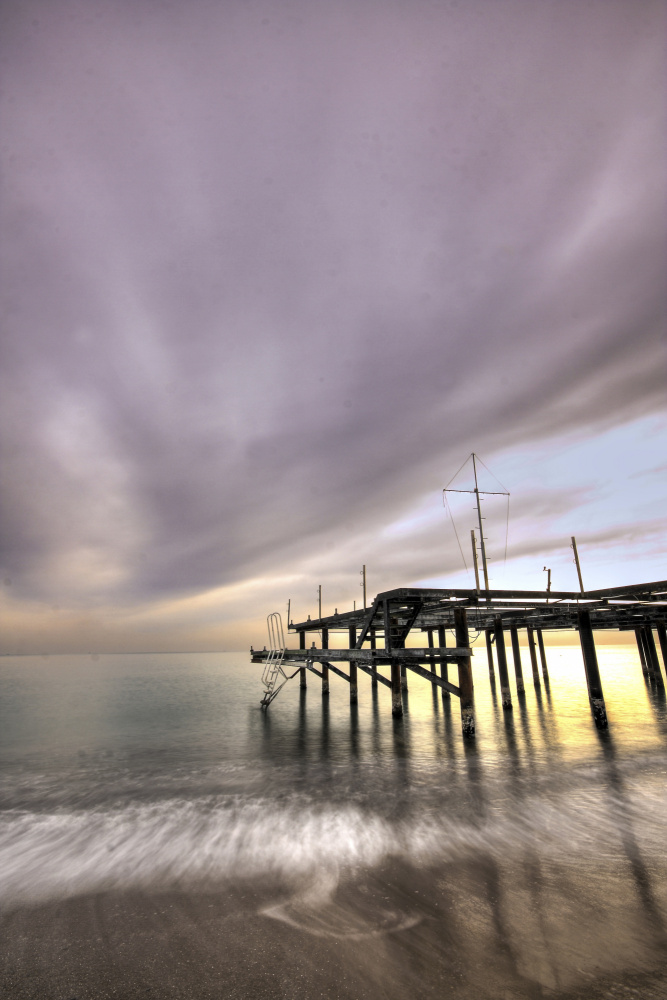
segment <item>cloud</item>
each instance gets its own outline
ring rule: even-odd
[[[463,5],[359,4],[99,3],[64,2],[5,4],[3,378],[5,574],[17,599],[60,602],[82,610],[175,599],[300,567],[349,532],[349,550],[383,552],[377,534],[445,480],[472,448],[488,455],[570,431],[585,434],[664,408],[663,52],[664,6],[657,3]]]

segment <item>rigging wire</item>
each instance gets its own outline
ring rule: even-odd
[[[467,574],[469,574],[469,570],[467,564],[460,541],[452,513],[447,499],[446,490],[443,490],[443,504],[449,515],[453,527],[457,542]]]
[[[471,454],[464,462],[460,467],[455,474],[450,480],[444,489],[447,490],[451,484],[457,477],[464,467],[465,467],[472,457]]]
[[[509,496],[509,492],[505,486],[501,482],[490,470],[479,456],[480,455],[476,455],[477,459],[479,462],[499,485],[501,486],[503,491]]]

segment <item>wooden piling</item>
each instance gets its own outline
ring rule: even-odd
[[[597,728],[606,728],[608,723],[605,704],[602,689],[589,610],[581,609],[578,612],[578,625],[590,703],[593,716]]]
[[[516,679],[517,693],[523,693],[525,689],[523,677],[518,632],[516,626],[511,626],[510,631],[512,648]]]
[[[495,677],[494,670],[494,663],[492,641],[493,630],[488,627],[485,631],[487,655],[490,676]]]
[[[328,663],[322,661],[321,665],[322,669],[322,696],[329,696],[329,670]],[[329,643],[328,628],[322,628],[322,649],[328,649]]]
[[[392,704],[392,715],[395,717],[401,717],[403,713],[403,707],[401,687],[401,665],[399,659],[391,659],[391,674]],[[384,599],[383,606],[384,644],[387,651],[392,653],[391,621],[389,601]]]
[[[647,625],[643,629],[645,640],[645,647],[647,654],[647,659],[652,668],[653,679],[659,688],[664,689],[664,682],[661,671],[652,628]]]
[[[462,731],[464,736],[471,737],[475,735],[475,725],[473,692],[471,658],[458,659],[458,669],[460,696]],[[456,642],[456,647],[469,647],[469,635],[465,608],[456,607],[454,611]]]
[[[427,637],[428,647],[431,651],[434,647],[433,629],[427,629]],[[429,662],[429,668],[431,672],[435,672],[435,661],[433,657],[430,657]],[[435,685],[432,685],[432,686],[435,691]]]
[[[512,703],[504,638],[504,634],[501,615],[494,618],[494,628],[498,666],[498,671],[501,688],[501,697],[503,709],[512,710]]]
[[[307,689],[307,671],[306,667],[301,667],[300,672],[300,689]],[[305,650],[306,646],[306,638],[305,631],[301,630],[299,632],[299,650]]]
[[[543,637],[542,629],[536,629],[537,636],[543,675],[545,682],[549,682],[549,679],[545,649]]]
[[[534,684],[539,687],[541,683],[539,674],[535,644],[534,633],[532,627],[528,626],[526,630],[531,663]]]
[[[667,627],[663,624],[657,624],[657,630],[661,649],[663,664],[663,668],[667,676]]]
[[[655,680],[655,664],[650,652],[647,636],[645,627],[641,626],[639,628],[641,646],[647,671],[647,675],[651,680]]]
[[[438,643],[441,648],[446,648],[446,628],[443,626],[438,626]],[[441,679],[447,682],[449,681],[448,672],[448,665],[446,661],[442,659],[440,667],[440,671]],[[451,700],[451,693],[442,687],[441,692],[443,700]]]
[[[634,629],[640,659],[642,672],[645,678],[649,677],[649,671],[644,646],[644,641],[641,629],[640,627]]]
[[[392,710],[393,717],[401,717],[403,714],[403,707],[401,685],[401,666],[400,662],[396,660],[392,660],[391,665]]]
[[[377,689],[378,684],[377,675],[377,668],[374,662],[372,665],[372,688]],[[376,649],[376,632],[374,628],[370,628],[370,649]]]
[[[407,693],[408,689],[407,670],[405,663],[401,663],[400,669],[401,685],[401,690]]]
[[[350,692],[350,704],[357,704],[358,700],[358,676],[357,663],[354,661],[350,661],[349,666]],[[352,625],[349,629],[349,649],[354,649],[356,645],[356,629]]]

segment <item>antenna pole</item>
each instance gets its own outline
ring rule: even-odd
[[[479,568],[478,563],[477,548],[474,528],[471,532],[471,540],[476,587],[476,591],[479,596],[480,593]]]
[[[322,587],[320,584],[318,587],[318,599],[319,617],[321,620],[322,616]]]
[[[478,484],[476,468],[476,458],[475,453],[472,453],[474,477],[475,481],[475,493],[477,501],[477,506],[480,536],[480,545],[482,557],[483,572],[487,596],[490,589],[489,584],[487,562],[482,522],[481,507],[480,493],[478,488]]]
[[[363,589],[363,601],[364,611],[367,607],[366,584],[366,565],[364,564],[362,568],[361,574],[363,579],[362,583]]]
[[[580,586],[580,590],[582,595],[584,594],[584,588],[580,566],[576,542],[575,536],[571,536],[571,542],[574,554],[574,558],[575,562]]]
[[[290,616],[291,599],[288,599],[287,612],[287,624],[289,630]]]

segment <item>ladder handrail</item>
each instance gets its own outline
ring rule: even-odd
[[[264,670],[262,676],[262,682],[266,688],[260,704],[262,708],[266,708],[277,695],[287,681],[293,677],[300,671],[301,667],[288,676],[283,669],[283,662],[286,649],[282,619],[280,612],[272,612],[267,617],[267,626],[269,641],[269,652],[265,662]],[[280,675],[284,678],[280,684],[276,685]]]

